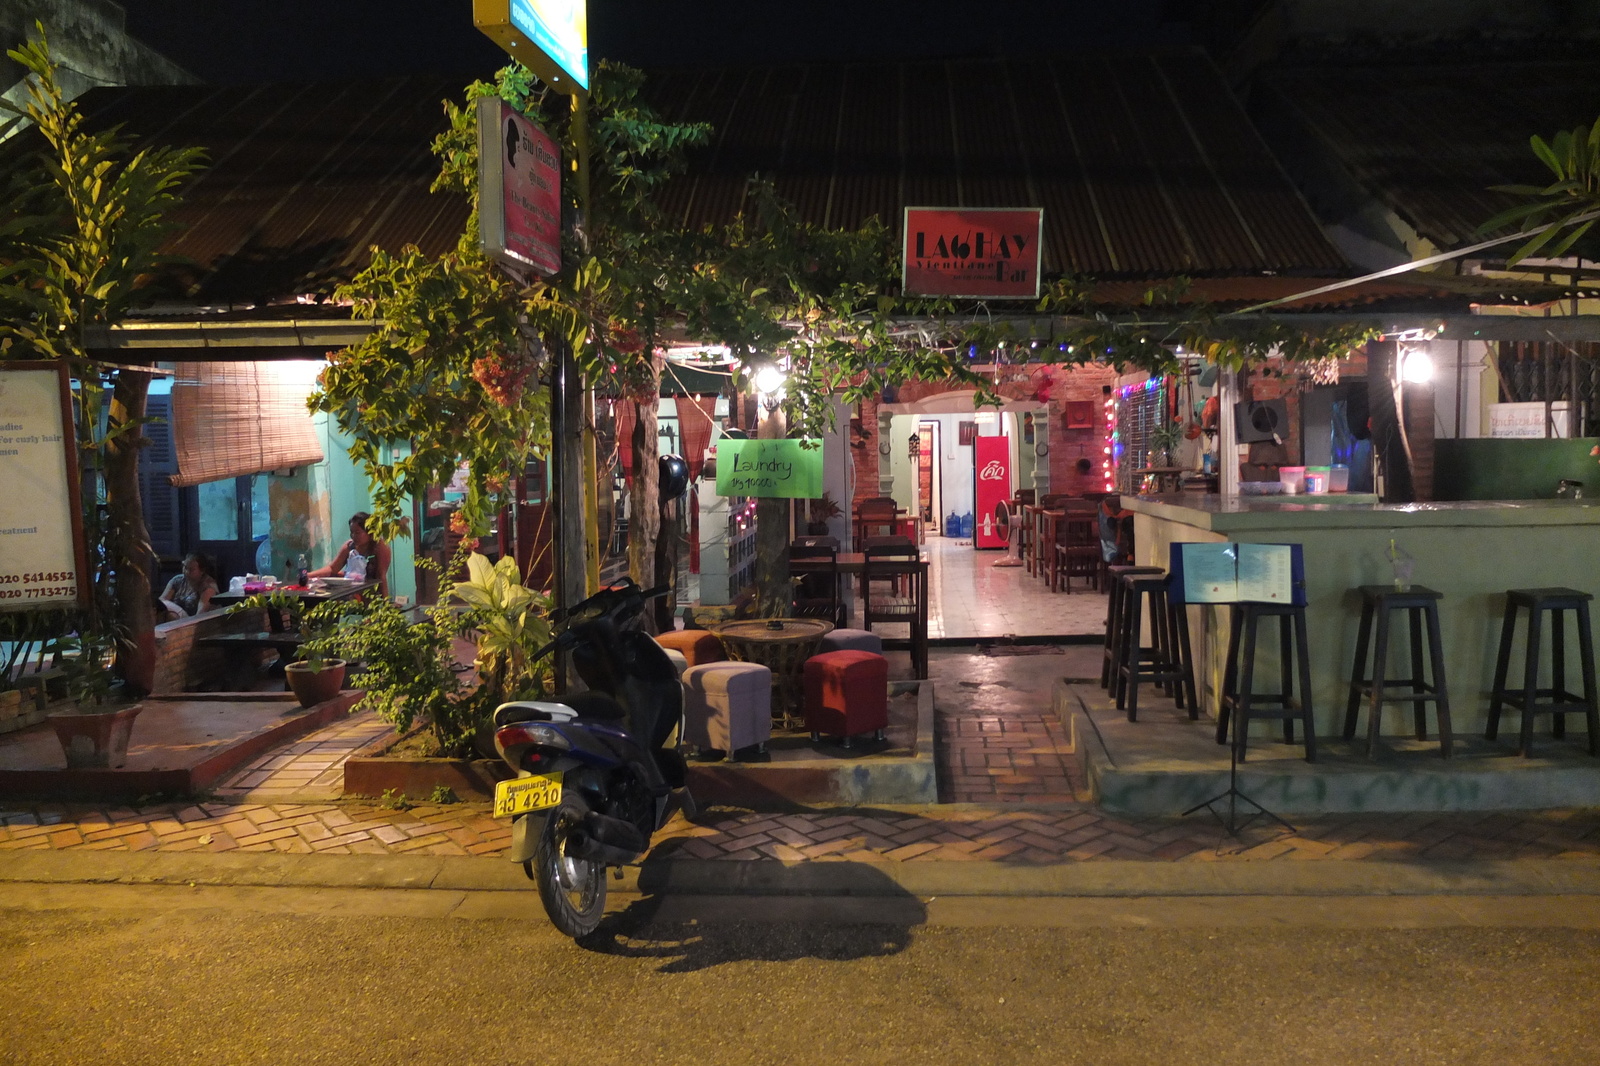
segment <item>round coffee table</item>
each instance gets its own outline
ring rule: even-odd
[[[725,623],[712,629],[722,642],[730,659],[767,666],[771,670],[774,699],[773,713],[786,728],[797,726],[803,718],[803,663],[814,654],[821,639],[835,627],[831,622],[808,618],[777,618],[748,620]]]

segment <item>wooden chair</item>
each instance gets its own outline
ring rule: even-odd
[[[918,548],[913,544],[866,546],[863,573],[863,627],[870,632],[874,622],[908,624],[911,629],[913,652],[913,668],[917,677],[926,677],[927,663],[918,659],[917,648],[925,648],[926,640],[917,638],[924,624],[921,585],[914,573],[908,574],[904,562],[919,560]],[[895,590],[891,593],[874,590],[874,586],[886,583]]]
[[[795,587],[792,612],[794,617],[821,618],[832,622],[837,626],[844,626],[845,620],[839,585],[839,574],[836,548],[825,545],[807,545],[796,543],[789,548],[789,556]]]
[[[1097,505],[1084,501],[1070,501],[1065,507],[1065,517],[1056,521],[1056,536],[1050,547],[1049,582],[1052,591],[1072,591],[1071,582],[1074,577],[1081,577],[1092,586],[1098,587],[1102,555],[1097,523]]]
[[[878,497],[863,500],[857,505],[856,516],[856,540],[858,545],[863,545],[870,537],[895,536],[899,507],[892,498]]]

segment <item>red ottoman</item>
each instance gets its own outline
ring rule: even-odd
[[[823,733],[842,737],[844,746],[849,747],[851,736],[871,732],[881,740],[888,723],[888,663],[882,655],[864,651],[842,650],[815,655],[804,663],[805,721],[814,741]]]
[[[673,630],[656,635],[655,640],[665,648],[678,651],[684,656],[690,667],[727,660],[727,656],[720,639],[714,634],[705,630]]]

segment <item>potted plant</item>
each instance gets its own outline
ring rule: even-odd
[[[1171,467],[1173,463],[1173,452],[1183,440],[1184,428],[1181,419],[1154,426],[1149,435],[1150,452],[1148,465],[1154,467]]]
[[[85,632],[55,640],[51,651],[63,662],[72,707],[51,713],[47,717],[63,749],[68,768],[120,768],[125,765],[134,721],[143,705],[118,706],[110,700],[112,689],[111,661],[114,642],[108,633]]]
[[[361,624],[344,626],[331,641],[345,654],[362,662],[361,687],[367,692],[357,708],[372,708],[404,734],[417,721],[426,722],[434,736],[433,750],[447,757],[469,757],[494,708],[506,700],[541,697],[548,689],[550,662],[532,658],[550,640],[549,597],[523,586],[515,561],[508,557],[493,563],[477,552],[466,556],[468,580],[446,587],[438,605],[424,609],[416,619],[383,599],[362,606]],[[457,638],[471,639],[476,645],[475,672],[454,663],[452,644]]]
[[[290,626],[303,638],[298,650],[301,658],[285,665],[286,681],[302,707],[309,708],[336,697],[344,684],[347,668],[346,660],[328,655],[339,647],[340,631],[353,606],[343,602],[323,602],[308,607],[301,597],[275,591],[251,596],[229,609],[230,615],[244,611],[262,609],[286,612]]]
[[[823,536],[829,533],[828,521],[842,515],[842,510],[826,491],[819,498],[809,501],[808,511],[807,534],[813,536]]]

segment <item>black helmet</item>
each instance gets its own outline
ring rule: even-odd
[[[689,468],[687,463],[680,455],[661,455],[658,461],[659,471],[658,494],[662,501],[675,499],[684,494],[689,486]]]

